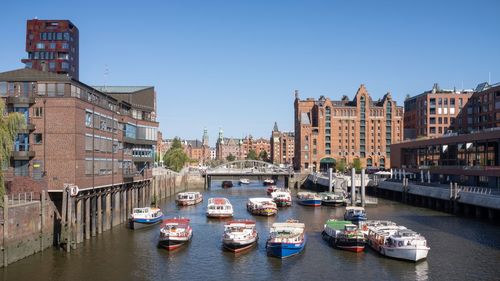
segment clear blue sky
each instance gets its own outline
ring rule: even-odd
[[[26,56],[24,49],[26,20],[35,17],[42,19],[70,19],[80,29],[80,80],[88,84],[129,85],[155,85],[158,96],[158,119],[165,137],[201,138],[203,127],[208,127],[211,143],[215,141],[219,126],[223,128],[226,136],[241,137],[247,134],[269,137],[275,120],[282,130],[293,130],[293,90],[298,89],[302,98],[325,95],[337,100],[346,93],[351,99],[362,82],[375,100],[389,90],[400,105],[407,94],[414,95],[431,88],[436,81],[444,88],[472,88],[487,79],[490,71],[492,82],[500,82],[500,1],[288,1],[251,0],[243,1],[145,1],[93,1],[38,1],[4,0],[1,5],[0,30],[0,72],[24,67],[19,60]],[[104,73],[107,65],[109,73],[105,82]]]

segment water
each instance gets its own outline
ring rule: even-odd
[[[160,206],[169,217],[182,216],[190,218],[194,233],[191,243],[175,252],[170,252],[156,247],[160,226],[135,231],[119,227],[85,242],[70,254],[54,249],[50,249],[10,265],[5,269],[0,269],[0,279],[5,280],[174,280],[354,280],[500,280],[500,226],[476,220],[458,217],[422,208],[413,207],[390,201],[380,200],[378,207],[367,207],[368,219],[389,219],[425,235],[431,248],[427,260],[417,263],[394,260],[382,257],[367,247],[363,253],[356,254],[331,248],[320,238],[324,222],[331,217],[342,218],[344,208],[323,207],[317,208],[295,205],[280,210],[276,217],[254,217],[247,212],[245,206],[248,197],[265,197],[265,187],[252,185],[243,187],[236,186],[230,189],[215,188],[204,193],[204,202],[195,206],[177,208],[173,199],[168,199]],[[221,242],[224,220],[206,219],[205,212],[207,198],[224,195],[231,201],[235,209],[235,219],[256,219],[260,238],[258,246],[245,253],[236,255],[222,250]],[[283,221],[289,218],[295,218],[305,223],[308,241],[303,254],[282,260],[266,256],[265,243],[272,222]]]

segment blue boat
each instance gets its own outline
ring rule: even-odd
[[[304,248],[306,243],[305,226],[303,223],[299,223],[296,221],[288,221],[284,223],[274,223],[270,230],[270,236],[266,243],[267,254],[274,257],[283,258],[289,257],[300,253]]]
[[[366,219],[367,219],[365,210],[363,207],[359,207],[349,206],[350,207],[346,207],[346,210],[344,215],[344,219],[347,221],[355,222],[366,221]]]
[[[144,207],[146,208],[134,208],[132,213],[129,218],[129,227],[132,229],[138,229],[154,225],[160,223],[163,219],[163,214],[159,208]]]
[[[306,206],[312,206],[316,207],[317,206],[321,206],[322,202],[322,197],[317,194],[318,193],[306,192],[301,192],[297,193],[297,200],[299,204]]]

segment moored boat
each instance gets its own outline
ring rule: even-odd
[[[256,245],[258,238],[258,233],[256,229],[255,221],[247,220],[235,220],[227,223],[224,227],[224,233],[222,239],[223,246],[226,250],[237,253],[247,250]]]
[[[247,210],[251,213],[255,215],[267,216],[271,216],[276,215],[278,210],[276,204],[272,199],[268,198],[249,198],[248,202],[247,203]]]
[[[271,197],[278,207],[284,207],[291,206],[292,204],[292,200],[291,195],[289,191],[284,191],[278,190],[272,193],[271,192]]]
[[[270,236],[266,243],[266,250],[268,255],[280,258],[284,258],[292,256],[300,253],[304,249],[306,242],[305,225],[296,221],[288,221],[284,223],[273,223],[273,224],[270,230]]]
[[[418,261],[426,258],[430,249],[427,245],[425,237],[403,226],[399,226],[392,222],[388,221],[377,221],[375,222],[369,221],[362,225],[366,230],[366,235],[368,243],[374,250],[385,256],[392,258],[417,262]]]
[[[278,187],[274,185],[271,185],[267,187],[266,191],[267,195],[271,195],[274,192],[278,190]]]
[[[347,206],[344,215],[344,219],[347,221],[351,221],[357,223],[361,221],[365,221],[367,219],[366,216],[366,212],[364,208],[363,207]]]
[[[143,208],[134,208],[132,213],[129,217],[129,227],[133,229],[138,229],[150,226],[157,224],[161,222],[163,218],[163,214],[159,208],[145,207]]]
[[[193,231],[189,224],[190,220],[185,218],[173,218],[164,220],[162,226],[160,230],[160,236],[158,246],[164,248],[168,250],[174,250],[189,242],[192,237]]]
[[[309,192],[298,192],[297,195],[298,203],[305,206],[321,206],[321,198],[317,193]]]
[[[270,185],[274,185],[275,183],[276,182],[272,179],[268,178],[269,179],[265,179],[263,182],[263,183],[265,186]]]
[[[232,181],[222,181],[222,185],[221,183],[222,188],[229,188],[233,187],[233,185]]]
[[[342,193],[324,192],[319,194],[321,196],[322,200],[322,205],[333,206],[339,206],[345,204],[345,198]]]
[[[202,202],[203,198],[202,194],[199,192],[180,192],[182,193],[178,193],[176,197],[176,201],[177,205],[181,206],[194,205],[199,203]]]
[[[363,233],[359,230],[357,226],[353,224],[349,221],[329,220],[324,224],[324,230],[322,234],[323,239],[328,242],[332,246],[344,250],[355,252],[360,252],[364,250],[365,246],[365,239]]]
[[[216,218],[225,218],[232,217],[233,215],[233,208],[230,202],[227,198],[209,198],[206,213],[207,217]]]
[[[246,184],[250,184],[250,180],[246,178],[242,178],[239,180],[239,184],[242,185]]]

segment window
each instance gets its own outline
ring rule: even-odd
[[[69,49],[69,44],[67,43],[63,43],[62,46],[63,49]]]
[[[70,36],[68,32],[64,32],[63,36],[64,38],[64,40],[69,41],[70,40]]]
[[[55,49],[56,47],[56,43],[50,43],[49,48],[51,49]]]
[[[47,84],[47,92],[48,96],[55,96],[56,94],[56,84],[52,83],[48,83],[50,84]]]
[[[63,38],[63,34],[60,32],[55,33],[57,34],[57,39],[55,40],[62,40]]]
[[[6,96],[7,94],[7,83],[5,82],[0,82],[0,96]]]
[[[36,48],[41,50],[45,49],[45,44],[43,43],[37,43],[36,46]]]
[[[42,144],[43,142],[42,134],[40,133],[35,133],[34,136],[34,143],[37,144]]]
[[[42,117],[43,115],[43,107],[34,107],[34,117]]]
[[[29,167],[28,165],[29,161],[14,161],[14,176],[28,176],[29,174]]]
[[[90,112],[86,112],[85,121],[85,125],[88,127],[92,127],[93,123],[92,113]]]
[[[53,71],[54,69],[55,71],[55,62],[49,62],[49,69]]]
[[[65,84],[59,83],[55,85],[57,85],[57,95],[60,96],[64,96],[64,88]]]
[[[37,84],[37,89],[38,95],[45,95],[46,93],[46,84]]]
[[[65,62],[62,62],[61,64],[61,68],[65,70],[68,70],[69,68],[69,63]]]

